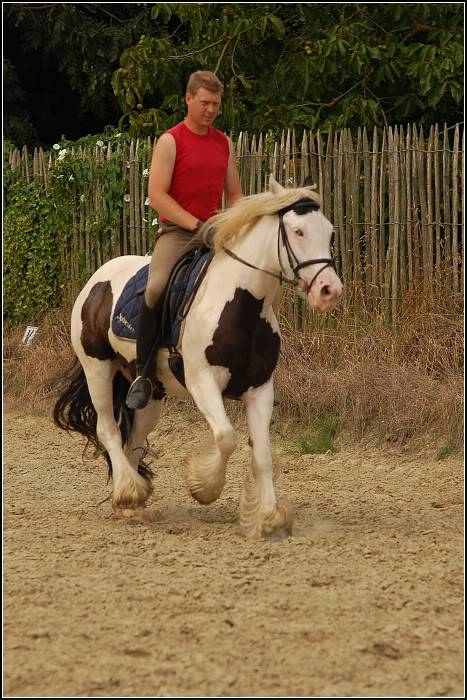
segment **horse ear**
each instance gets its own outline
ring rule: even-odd
[[[269,190],[274,194],[278,194],[283,193],[284,189],[276,180],[272,174],[271,173],[269,180]]]

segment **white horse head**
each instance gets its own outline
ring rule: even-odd
[[[305,294],[311,308],[329,311],[335,307],[342,293],[342,284],[335,271],[331,253],[332,225],[322,212],[320,198],[311,186],[291,189],[282,187],[271,174],[269,181],[269,192],[242,198],[235,206],[210,220],[217,231],[213,239],[216,250],[225,249],[236,252],[237,243],[250,231],[247,263],[253,263],[258,257],[268,265],[267,272],[276,274],[279,279],[295,284]],[[264,240],[268,239],[269,255],[265,257]]]

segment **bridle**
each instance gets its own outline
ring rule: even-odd
[[[306,293],[308,294],[314,282],[321,272],[328,267],[334,268],[335,264],[333,258],[326,258],[312,259],[300,262],[294,252],[287,236],[283,219],[284,214],[292,210],[299,214],[303,214],[311,211],[315,211],[319,208],[318,204],[309,198],[304,197],[298,200],[294,203],[283,208],[278,211],[279,223],[277,243],[278,258],[281,270],[279,274],[260,268],[246,261],[238,256],[230,250],[224,247],[223,249],[225,253],[235,260],[251,268],[255,269],[271,276],[279,280],[281,284],[283,283],[296,286],[301,282],[305,283],[298,273],[300,269],[313,264],[325,263],[314,276],[311,281],[306,287]],[[290,267],[294,275],[294,279],[290,279],[282,273],[286,272],[282,263],[280,246],[281,241],[286,251]]]

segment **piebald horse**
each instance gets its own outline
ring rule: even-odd
[[[152,520],[155,516],[144,508],[152,491],[151,472],[140,459],[145,453],[146,439],[160,417],[165,397],[187,397],[190,393],[213,432],[212,451],[188,458],[187,481],[189,492],[200,504],[210,504],[220,496],[225,483],[227,461],[236,447],[236,436],[225,410],[223,396],[240,399],[245,406],[252,452],[251,465],[240,495],[240,529],[247,538],[267,537],[281,538],[291,534],[293,516],[290,506],[277,500],[269,433],[274,400],[273,373],[279,356],[280,330],[272,305],[281,282],[293,284],[304,294],[311,308],[328,311],[334,308],[342,292],[342,285],[335,271],[331,254],[332,225],[321,212],[319,195],[310,187],[284,188],[271,177],[268,191],[241,199],[232,207],[209,220],[214,255],[187,315],[180,345],[184,365],[185,387],[176,379],[168,364],[169,351],[161,347],[155,359],[159,390],[144,409],[132,411],[125,407],[126,391],[134,376],[135,342],[118,337],[112,332],[111,321],[115,304],[128,280],[149,261],[145,256],[123,256],[108,261],[93,274],[78,296],[71,314],[71,342],[80,364],[55,405],[54,420],[62,429],[79,431],[105,454],[113,481],[112,506],[115,517]]]

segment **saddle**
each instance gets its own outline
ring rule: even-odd
[[[184,385],[183,366],[183,361],[177,349],[181,341],[182,324],[191,306],[213,256],[213,250],[203,245],[189,251],[178,260],[173,269],[167,285],[162,296],[162,312],[161,331],[159,347],[169,349],[170,353],[169,364],[176,377]],[[149,263],[129,279],[117,301],[112,319],[112,332],[119,337],[136,341],[139,314],[148,279]]]
[[[172,348],[177,348],[181,340],[181,327],[195,298],[197,292],[203,280],[213,256],[213,250],[203,245],[187,253],[179,259],[172,271],[164,296],[161,327],[162,331],[161,342],[161,347]]]

